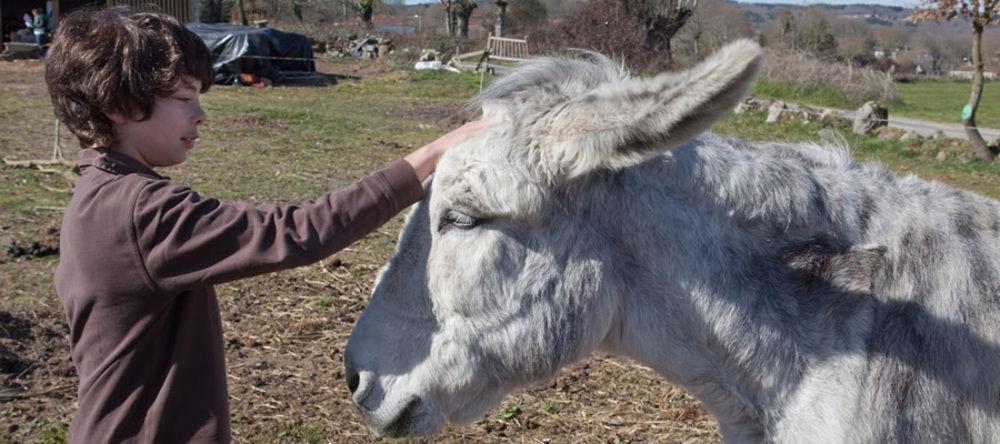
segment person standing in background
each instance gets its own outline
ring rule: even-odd
[[[44,55],[44,48],[47,22],[47,18],[40,8],[34,8],[32,11],[32,23],[31,25],[38,50],[39,56]]]

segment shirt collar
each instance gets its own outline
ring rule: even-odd
[[[78,166],[82,169],[83,167],[92,166],[101,170],[114,174],[122,175],[134,173],[138,173],[152,176],[162,180],[166,178],[150,168],[128,155],[112,150],[105,148],[92,148],[81,150],[79,155]]]

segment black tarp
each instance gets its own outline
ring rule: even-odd
[[[228,24],[215,24],[191,23],[186,26],[201,38],[207,45],[213,56],[216,84],[233,84],[241,73],[252,73],[271,80],[276,83],[315,74],[315,65],[309,39],[304,35],[280,31],[270,28],[259,28]]]

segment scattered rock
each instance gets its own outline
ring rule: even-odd
[[[786,109],[786,105],[781,102],[775,102],[769,107],[767,116],[766,123],[776,123],[780,118]]]
[[[942,162],[947,160],[948,156],[946,152],[944,151],[939,151],[936,157],[937,160]]]
[[[888,113],[887,108],[881,106],[874,102],[869,101],[864,104],[856,111],[853,123],[853,132],[858,135],[868,135],[877,128],[887,125]]]
[[[901,139],[902,136],[905,135],[905,131],[897,128],[893,128],[888,126],[883,126],[875,130],[877,137],[881,140],[892,140]]]
[[[961,164],[967,164],[973,161],[974,157],[974,156],[971,152],[965,151],[963,151],[958,154],[957,159]]]
[[[734,110],[734,113],[739,114],[751,111],[762,109],[765,105],[762,100],[754,97],[745,97],[737,106]]]
[[[828,126],[846,126],[852,123],[850,119],[845,117],[833,110],[825,109],[819,113],[817,120],[822,124]]]

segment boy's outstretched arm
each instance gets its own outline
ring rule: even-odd
[[[448,149],[476,134],[485,124],[478,121],[471,122],[348,186],[328,192],[318,199],[297,205],[273,206],[254,206],[243,203],[229,203],[201,196],[189,188],[167,180],[152,181],[139,191],[132,208],[132,223],[138,259],[146,271],[147,283],[153,291],[162,294],[173,294],[198,286],[210,285],[315,262],[348,246],[384,223],[422,197],[421,183],[433,170],[439,157]]]

